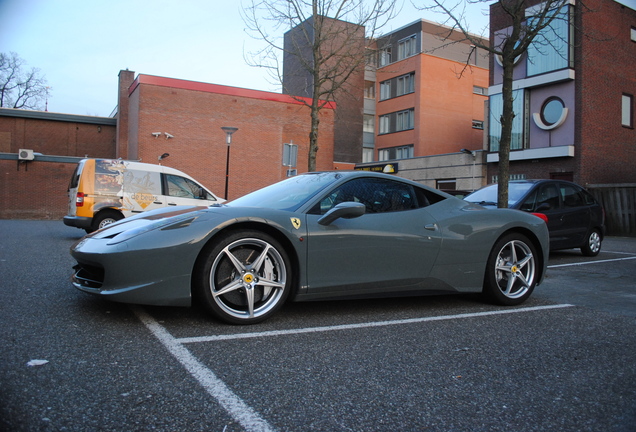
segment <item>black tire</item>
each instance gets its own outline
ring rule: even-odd
[[[598,255],[601,249],[602,238],[600,233],[597,229],[593,229],[587,236],[585,242],[581,248],[581,251],[584,256],[593,257]]]
[[[538,256],[534,246],[525,236],[515,233],[511,233],[500,238],[493,247],[487,263],[483,292],[489,299],[497,304],[508,306],[521,304],[530,296],[536,285],[539,273],[539,267]]]
[[[90,232],[98,230],[106,226],[116,222],[124,218],[124,217],[119,211],[113,210],[102,210],[95,216],[93,218],[92,224]],[[88,230],[85,231],[89,232]]]
[[[269,235],[262,232],[251,230],[237,230],[212,241],[210,247],[204,249],[196,265],[193,283],[193,293],[196,300],[219,319],[232,324],[254,324],[265,320],[278,311],[289,295],[292,278],[292,268],[286,252],[279,242]]]

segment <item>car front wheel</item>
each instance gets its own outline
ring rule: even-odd
[[[585,244],[581,247],[581,251],[583,255],[591,257],[598,255],[601,249],[601,236],[598,230],[593,229],[586,238]]]
[[[241,230],[221,237],[209,250],[205,251],[199,262],[194,283],[195,294],[207,309],[222,320],[234,324],[253,324],[267,319],[283,305],[289,293],[291,282],[291,266],[284,248],[272,237],[259,231]]]
[[[520,234],[509,234],[498,240],[491,251],[487,266],[484,284],[484,294],[495,303],[508,306],[521,304],[530,296],[536,284],[538,273],[538,260],[534,246],[526,237]]]

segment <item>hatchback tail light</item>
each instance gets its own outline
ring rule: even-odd
[[[76,195],[76,207],[82,207],[84,204],[84,200],[85,194],[81,192],[78,192]]]
[[[546,224],[548,221],[548,216],[542,213],[531,213],[534,215],[542,219]]]

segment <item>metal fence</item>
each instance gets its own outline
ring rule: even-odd
[[[604,207],[606,215],[606,221],[607,235],[618,236],[632,236],[636,237],[636,184],[611,184],[609,185],[589,185],[587,189]]]

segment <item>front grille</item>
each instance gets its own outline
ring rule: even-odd
[[[76,272],[73,276],[73,281],[83,287],[98,289],[102,287],[104,279],[104,269],[100,267],[87,265],[78,263],[77,265],[73,267]]]

